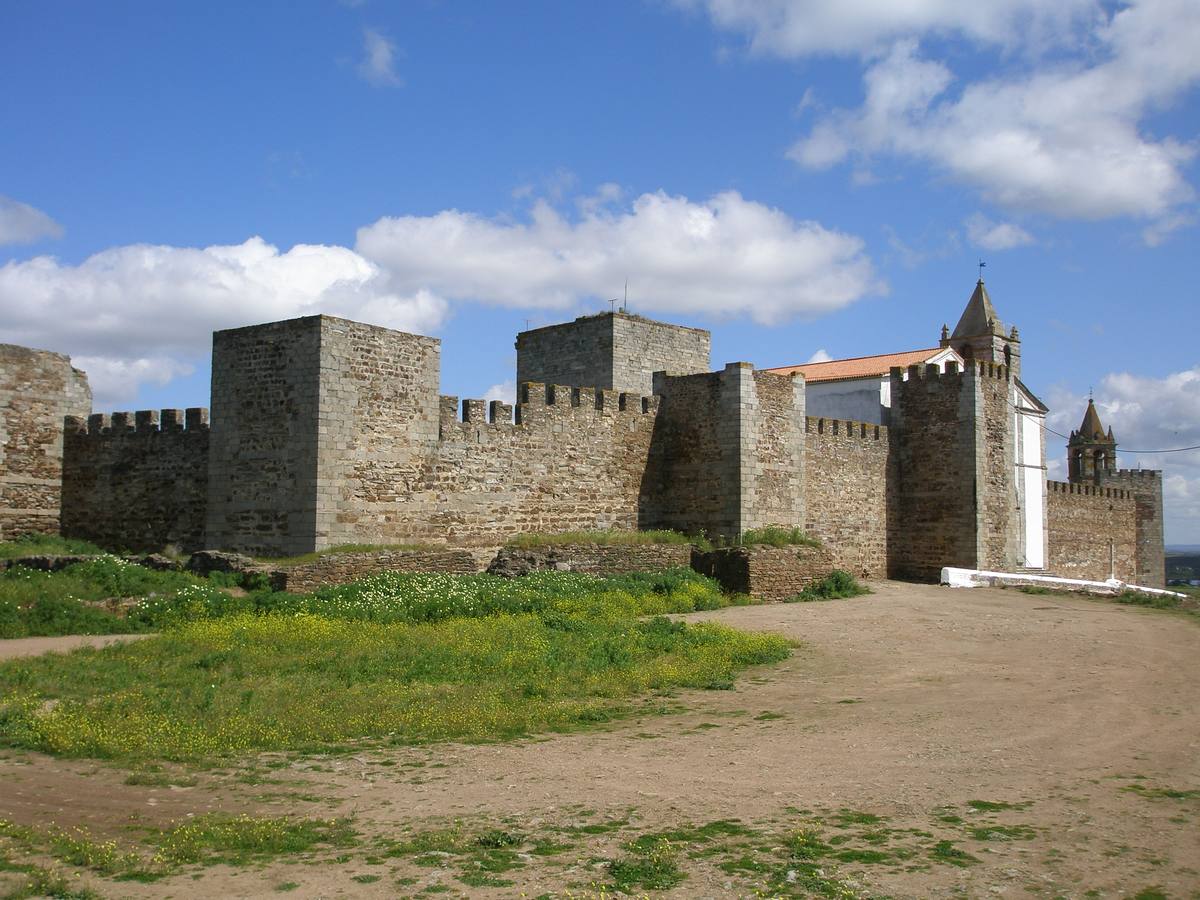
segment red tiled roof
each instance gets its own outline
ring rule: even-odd
[[[888,374],[891,367],[897,366],[904,367],[925,362],[942,351],[942,348],[932,348],[895,353],[810,363],[766,369],[765,371],[783,375],[799,372],[810,382],[881,376]]]

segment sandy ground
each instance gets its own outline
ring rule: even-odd
[[[64,653],[83,647],[103,647],[112,644],[142,639],[151,635],[144,634],[128,635],[75,636],[57,637],[37,637],[0,640],[0,660],[30,656],[35,656],[53,652]]]
[[[205,775],[194,788],[128,786],[120,769],[13,753],[0,760],[0,817],[27,823],[79,823],[102,831],[135,816],[156,823],[212,809],[351,815],[365,833],[389,834],[450,816],[467,821],[554,822],[582,807],[615,816],[633,810],[632,835],[657,828],[735,817],[747,822],[786,822],[790,810],[861,810],[884,816],[892,826],[934,830],[937,811],[952,807],[970,821],[969,800],[1028,805],[992,818],[1037,829],[1033,840],[961,844],[981,861],[969,867],[937,866],[916,870],[848,867],[865,892],[896,897],[1129,897],[1154,885],[1168,897],[1200,897],[1200,795],[1175,799],[1159,792],[1200,790],[1200,619],[1084,599],[986,589],[960,590],[886,582],[870,596],[847,601],[738,608],[700,615],[746,629],[780,632],[803,642],[790,660],[743,675],[734,691],[689,692],[679,697],[687,711],[627,721],[610,730],[485,746],[451,745],[328,759],[317,770],[301,760],[287,769],[292,799],[221,775]],[[279,863],[254,871],[210,870],[200,882],[188,875],[153,886],[101,884],[106,896],[271,896],[282,882],[297,883],[292,896],[396,896],[394,878],[363,885],[349,879],[359,868]],[[719,875],[700,873],[667,895],[681,897],[744,895],[745,889]],[[542,868],[507,874],[518,884],[496,895],[529,896],[563,888]]]

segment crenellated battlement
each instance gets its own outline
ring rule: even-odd
[[[1132,493],[1126,490],[1118,488],[1107,488],[1084,484],[1053,481],[1047,480],[1047,492],[1059,494],[1071,494],[1101,498],[1125,500],[1133,499]]]
[[[455,396],[440,396],[439,411],[440,434],[442,438],[459,437],[469,429],[484,429],[488,433],[534,428],[551,423],[556,431],[564,432],[573,426],[582,426],[589,420],[616,417],[639,419],[644,416],[654,416],[658,411],[660,398],[608,390],[531,382],[520,385],[516,407],[502,402],[459,398]]]
[[[998,381],[1010,381],[1012,377],[1012,367],[981,360],[966,360],[961,370],[955,360],[948,360],[943,371],[939,365],[934,363],[904,367],[894,366],[888,370],[893,385],[910,385],[922,382],[958,382],[964,377],[986,379]]]
[[[1161,470],[1127,469],[1118,469],[1110,473],[1104,475],[1105,480],[1111,480],[1121,478],[1126,478],[1145,481],[1149,482],[1154,481],[1161,481],[1162,475]]]
[[[122,411],[110,413],[94,413],[87,417],[67,416],[64,420],[64,430],[66,434],[96,436],[112,436],[136,434],[209,431],[209,412],[207,408],[196,407],[185,409],[140,410],[135,412]]]
[[[888,435],[888,427],[875,424],[857,421],[832,419],[808,416],[805,425],[806,434],[812,435],[858,439],[867,442],[887,441]]]

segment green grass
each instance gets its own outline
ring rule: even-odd
[[[0,542],[0,559],[9,559],[32,556],[83,555],[98,555],[104,552],[94,544],[84,540],[63,538],[57,535],[26,535],[11,541]]]
[[[676,531],[663,529],[638,531],[616,530],[603,530],[524,534],[515,536],[508,541],[506,546],[518,548],[531,548],[577,544],[595,544],[607,546],[650,544],[691,545],[704,549],[711,549],[711,545],[703,535],[687,535]]]
[[[152,570],[110,555],[103,555],[56,572],[37,571],[17,566],[0,573],[0,638],[70,634],[134,633],[155,628],[159,623],[134,612],[127,618],[90,604],[114,598],[154,597],[157,604],[188,609],[197,604],[228,601],[230,597],[215,584],[182,572]]]
[[[809,536],[799,527],[787,528],[776,526],[768,526],[744,531],[736,544],[740,546],[749,546],[762,545],[776,547],[797,546],[820,547],[820,541]]]
[[[628,846],[632,853],[610,861],[607,866],[614,888],[621,893],[633,893],[639,888],[646,890],[667,890],[681,883],[686,876],[678,866],[678,852],[671,842],[663,838],[647,842],[635,842]]]
[[[800,593],[786,599],[785,602],[808,602],[848,598],[871,593],[869,589],[860,583],[850,574],[842,570],[835,570],[823,579],[810,585]]]
[[[312,819],[293,817],[261,817],[208,814],[189,819],[164,829],[143,828],[137,844],[122,845],[112,840],[98,840],[85,829],[39,828],[20,826],[0,819],[0,839],[27,854],[47,856],[60,863],[120,881],[153,882],[192,865],[243,865],[276,857],[293,856],[320,849],[353,847],[359,840],[345,819]]]
[[[711,585],[694,577],[644,576],[617,581],[641,592],[614,590],[612,582],[559,572],[515,580],[489,579],[485,576],[397,576],[384,582],[400,592],[375,599],[387,622],[346,614],[233,615],[198,619],[132,644],[0,664],[0,744],[72,756],[185,760],[255,751],[328,749],[364,739],[404,744],[443,740],[492,740],[603,723],[632,710],[631,699],[679,688],[727,685],[746,666],[777,661],[789,654],[789,643],[778,636],[742,633],[715,623],[687,624],[660,616],[720,602]]]
[[[1186,604],[1184,599],[1176,596],[1149,594],[1127,589],[1111,598],[1117,603],[1141,606],[1156,609],[1166,609],[1171,610],[1182,609],[1189,612],[1196,611]],[[1170,590],[1178,590],[1176,587]]]
[[[364,544],[348,543],[309,553],[286,557],[258,557],[257,561],[275,566],[286,567],[316,562],[327,556],[361,553],[416,551],[425,551],[445,548],[437,545],[413,543],[407,544]]]

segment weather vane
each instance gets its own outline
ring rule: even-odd
[[[980,260],[978,264],[979,272],[979,279],[982,283],[982,278],[983,270],[986,266],[986,261]]]

